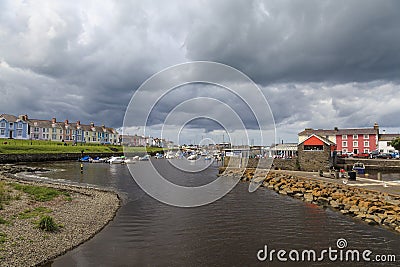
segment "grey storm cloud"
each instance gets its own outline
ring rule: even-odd
[[[136,89],[153,74],[175,64],[196,60],[215,61],[229,65],[245,73],[260,86],[270,105],[278,128],[288,135],[294,135],[304,127],[354,127],[369,126],[376,121],[389,127],[399,127],[400,121],[396,115],[400,110],[396,102],[400,97],[399,89],[400,57],[400,28],[400,1],[284,1],[110,1],[26,1],[7,0],[0,2],[0,113],[28,113],[33,117],[78,120],[117,127],[121,126],[125,110]],[[149,124],[160,124],[171,109],[181,101],[202,95],[200,87],[192,86],[183,93],[167,96],[159,103]],[[202,90],[212,97],[222,100],[239,112],[249,128],[256,128],[251,112],[234,97],[216,90]],[[203,120],[196,120],[191,126],[211,131],[216,129],[215,123],[208,124]],[[209,108],[210,115],[219,111],[217,106]]]

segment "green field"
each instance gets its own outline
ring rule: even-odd
[[[82,149],[86,153],[123,153],[123,146],[113,145],[89,144],[81,144],[73,145],[70,143],[66,145],[61,142],[47,141],[31,140],[0,139],[0,154],[36,154],[59,153],[81,153]],[[146,147],[126,147],[127,152],[146,152],[152,153],[162,151],[162,148],[152,147],[144,148]]]

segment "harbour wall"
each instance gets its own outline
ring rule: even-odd
[[[54,161],[77,160],[83,155],[80,153],[48,153],[46,154],[0,154],[0,163],[8,163],[31,162],[37,162]],[[93,157],[103,157],[120,156],[124,153],[83,153],[86,155]]]
[[[270,158],[263,158],[259,159],[255,158],[251,158],[247,159],[244,158],[240,159],[236,159],[234,160],[239,160],[241,161],[241,165],[243,168],[245,164],[248,168],[254,168],[269,169],[269,168],[277,170],[299,170],[299,166],[297,158],[287,159],[282,159],[278,158],[274,159]],[[229,164],[230,157],[226,157],[224,160],[224,165],[226,168]],[[246,159],[247,161],[247,166],[246,163]]]
[[[313,166],[304,166],[304,162],[298,159],[300,158],[285,159],[275,158],[277,159],[265,158],[260,159],[252,158],[246,159],[242,158],[243,159],[234,159],[237,160],[241,160],[242,164],[239,166],[243,168],[247,161],[247,168],[255,168],[268,169],[270,168],[274,170],[312,170],[317,171],[319,170],[316,166],[313,170],[311,167]],[[346,170],[351,170],[354,163],[359,162],[364,163],[367,173],[368,171],[391,172],[400,172],[400,160],[392,159],[388,160],[384,159],[367,159],[347,158],[345,159],[337,158],[335,168],[342,168]],[[228,166],[230,158],[226,157],[224,160],[224,167]]]
[[[370,171],[394,172],[400,172],[400,160],[398,159],[367,159],[347,158],[343,159],[339,158],[337,160],[337,167],[342,168],[346,170],[351,170],[354,163],[359,162],[365,163],[364,164],[367,172]]]

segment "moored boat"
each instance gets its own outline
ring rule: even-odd
[[[364,163],[360,162],[355,162],[357,163],[354,163],[352,170],[357,172],[357,174],[365,174],[365,167]]]

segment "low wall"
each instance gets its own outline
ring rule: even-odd
[[[0,154],[0,163],[8,163],[29,162],[35,162],[52,161],[75,160],[81,159],[81,153],[56,153],[52,154]],[[104,157],[119,156],[123,153],[84,153],[84,155],[88,155],[92,157]]]
[[[371,170],[372,171],[399,171],[400,173],[400,160],[392,159],[388,160],[384,159],[364,159],[350,158],[340,159],[341,158],[337,159],[337,166],[344,169],[349,170],[351,169],[354,163],[358,162],[362,162],[365,166],[367,171]]]
[[[298,163],[296,158],[292,159],[283,159],[275,158],[277,159],[267,158],[258,159],[254,158],[248,158],[247,161],[247,168],[257,168],[267,169],[271,168],[271,169],[292,170],[298,170]],[[228,166],[230,158],[231,157],[226,157],[224,160],[224,167]],[[243,166],[246,160],[246,159],[242,157],[242,164]]]

